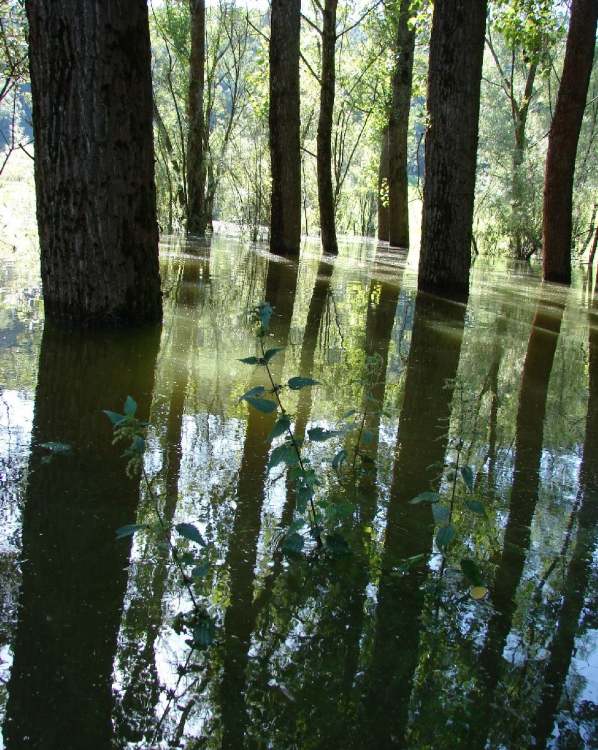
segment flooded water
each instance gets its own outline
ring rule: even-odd
[[[38,282],[14,261],[0,272],[0,747],[33,749],[184,748],[263,749],[598,748],[598,657],[595,542],[598,517],[598,316],[583,278],[570,290],[540,284],[533,270],[477,261],[468,305],[418,295],[405,256],[369,245],[347,244],[337,261],[324,260],[308,246],[298,266],[218,236],[210,243],[165,242],[162,248],[165,312],[163,328],[129,332],[75,332],[44,326]],[[289,468],[271,458],[284,436],[270,438],[276,416],[238,400],[249,389],[268,384],[265,369],[238,361],[260,353],[250,310],[265,299],[275,307],[266,346],[284,348],[268,364],[275,384],[297,376],[316,379],[319,385],[279,391],[304,460],[315,472],[317,529],[301,522],[302,501]],[[128,394],[137,401],[137,416],[148,420],[142,475],[128,473],[103,409],[121,412]],[[207,624],[195,646],[179,615],[194,612],[194,600]],[[201,532],[201,545],[163,528],[190,522]],[[116,530],[131,522],[149,527],[117,540]],[[194,556],[195,576],[180,574]]]

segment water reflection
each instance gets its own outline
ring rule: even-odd
[[[366,246],[349,246],[332,263],[307,246],[298,265],[217,237],[202,245],[173,239],[164,246],[165,318],[158,354],[156,335],[69,335],[46,328],[41,346],[31,450],[15,460],[15,423],[27,436],[26,408],[12,408],[10,423],[2,421],[2,460],[30,468],[7,473],[0,494],[2,518],[22,530],[20,570],[10,563],[19,539],[0,549],[3,569],[16,571],[2,585],[7,645],[0,653],[8,683],[0,698],[6,747],[233,748],[466,748],[591,747],[596,725],[595,620],[590,613],[596,531],[598,363],[595,310],[582,309],[580,288],[566,300],[555,288],[539,286],[532,269],[511,271],[477,260],[469,306],[417,294],[404,256]],[[266,384],[263,371],[237,361],[257,351],[248,310],[266,298],[275,308],[270,346],[285,347],[271,362],[277,383],[297,374],[318,379],[320,387],[283,393],[297,436],[323,483],[321,491],[338,503],[338,529],[349,544],[349,554],[285,557],[276,541],[297,510],[294,486],[281,466],[269,470],[273,417],[248,408],[238,397],[253,385]],[[192,652],[171,626],[187,597],[169,555],[151,536],[116,542],[113,530],[123,524],[152,518],[148,494],[128,480],[99,410],[118,407],[131,392],[151,421],[145,461],[167,522],[193,521],[208,541],[209,574],[197,587],[216,623],[216,642],[204,652]],[[472,467],[475,497],[486,507],[483,517],[455,508],[456,537],[444,559],[434,539],[436,528],[430,504],[408,504],[420,491],[437,490],[449,497],[446,469],[460,443],[464,461]],[[15,308],[0,361],[6,403],[31,403],[38,343],[14,322],[29,320],[32,310]],[[477,559],[489,596],[474,602],[459,566],[462,557]],[[74,451],[43,464],[40,442],[69,442]],[[355,418],[368,436],[354,462],[355,435],[340,428]],[[315,426],[339,432],[323,443],[308,440],[309,430]],[[349,458],[340,474],[331,468],[332,458],[344,449]],[[21,589],[16,628],[13,601],[16,582]]]

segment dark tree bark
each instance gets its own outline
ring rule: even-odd
[[[487,0],[448,0],[434,4],[428,82],[428,107],[429,125],[426,135],[425,181],[418,285],[420,289],[468,295],[478,130],[479,102]]]
[[[415,41],[415,30],[409,26],[411,0],[401,0],[397,22],[396,59],[392,77],[392,103],[389,122],[389,241],[391,246],[407,248],[409,244],[408,188],[407,165],[407,151],[409,118],[412,84]]]
[[[35,170],[38,224],[41,252],[41,270],[46,316],[75,323],[96,324],[154,321],[161,317],[161,307],[155,191],[149,32],[146,1],[138,0],[98,3],[91,0],[27,0],[31,80],[36,151]]]
[[[382,133],[381,142],[381,150],[378,177],[378,195],[377,199],[378,211],[378,229],[377,236],[379,241],[385,242],[389,242],[389,207],[388,194],[389,172],[389,156],[388,127],[385,127]]]
[[[587,97],[587,93],[593,62],[598,14],[598,3],[594,0],[573,0],[563,70],[552,124],[549,136],[545,173],[543,208],[543,276],[545,280],[570,284],[571,276],[572,192],[577,146]]]
[[[300,248],[301,224],[301,166],[300,143],[300,84],[299,65],[300,43],[300,0],[273,0],[271,8],[271,28],[269,54],[270,66],[270,99],[269,122],[272,186],[270,248],[271,252],[283,255],[298,255]]]
[[[189,0],[190,6],[191,36],[191,47],[189,69],[188,112],[187,173],[187,233],[204,236],[209,218],[206,211],[205,188],[206,184],[204,106],[205,46],[205,0]]]
[[[336,78],[335,74],[336,30],[336,17],[338,0],[326,0],[323,9],[323,22],[321,47],[320,106],[317,134],[317,175],[321,238],[324,254],[338,254],[335,220],[335,203],[332,179],[332,133]]]

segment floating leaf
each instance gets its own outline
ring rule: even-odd
[[[299,555],[303,549],[304,545],[304,540],[303,536],[296,532],[293,532],[286,535],[281,546],[283,553],[287,555]]]
[[[467,499],[465,502],[466,507],[473,512],[480,515],[485,515],[486,512],[483,503],[477,500],[473,500]]]
[[[315,442],[323,442],[334,437],[338,435],[338,431],[332,431],[326,430],[320,427],[316,427],[308,430],[308,435],[309,439]]]
[[[285,347],[277,347],[269,349],[264,353],[263,359],[266,363],[270,362],[271,359],[279,352],[283,351]]]
[[[434,520],[436,524],[444,524],[448,522],[450,514],[450,511],[448,507],[443,505],[437,504],[433,504],[432,509]]]
[[[198,565],[194,567],[191,573],[192,577],[197,579],[201,579],[205,577],[209,571],[209,563],[206,561],[202,561]]]
[[[439,493],[430,491],[426,491],[421,493],[409,501],[410,504],[429,503],[437,503],[440,499]]]
[[[345,449],[341,449],[334,457],[332,461],[332,467],[335,471],[339,471],[349,455]]]
[[[482,586],[482,579],[480,571],[475,561],[468,558],[463,558],[460,562],[461,569],[463,574],[470,584],[476,587]]]
[[[239,359],[240,362],[246,364],[251,365],[255,365],[260,364],[261,360],[258,357],[254,356],[249,356],[251,357],[247,357]]]
[[[290,428],[291,423],[288,415],[284,414],[278,418],[273,427],[269,435],[269,439],[272,440],[286,433]]]
[[[185,538],[202,546],[205,546],[206,544],[202,536],[196,526],[192,524],[188,523],[180,523],[175,526],[176,531]]]
[[[136,413],[137,409],[137,404],[135,400],[129,395],[126,399],[124,406],[124,412],[126,416],[130,417],[134,417]]]
[[[141,530],[147,527],[142,524],[129,524],[119,527],[116,531],[116,538],[119,539],[125,538],[133,535],[140,530]]]
[[[454,526],[452,524],[448,524],[441,527],[437,533],[436,537],[436,541],[437,545],[441,550],[445,550],[453,540],[456,534]]]
[[[108,417],[114,427],[128,418],[124,415],[122,415],[112,411],[107,410],[103,410],[103,413]]]
[[[244,400],[252,406],[259,411],[263,413],[271,413],[277,410],[277,406],[276,402],[268,399],[266,399],[248,396],[249,397],[243,397],[243,401]]]
[[[268,465],[268,468],[273,468],[282,463],[284,463],[289,466],[296,465],[299,461],[297,453],[291,442],[285,442],[273,449]]]
[[[193,629],[193,645],[198,648],[205,648],[209,646],[213,643],[215,635],[215,623],[208,617],[204,617]]]
[[[474,477],[472,468],[469,466],[463,466],[460,470],[463,480],[470,492],[472,492],[474,487]]]
[[[483,586],[475,586],[471,587],[469,593],[472,598],[477,601],[484,599],[488,593],[488,589]]]
[[[239,398],[239,401],[249,398],[262,396],[266,390],[264,386],[255,386],[245,393]]]
[[[313,379],[308,377],[293,377],[288,380],[288,386],[293,390],[298,390],[303,388],[312,386],[319,385],[319,381]]]

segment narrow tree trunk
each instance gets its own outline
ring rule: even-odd
[[[418,285],[420,289],[468,294],[478,130],[479,102],[487,0],[447,0],[434,5],[428,83],[428,110],[429,124],[426,137],[425,183]]]
[[[149,31],[146,1],[99,3],[89,0],[26,0],[29,29],[29,50],[36,152],[35,169],[38,226],[41,252],[41,269],[46,317],[82,324],[110,324],[159,320],[161,313],[152,121],[152,96]]]
[[[378,176],[378,194],[377,198],[378,214],[378,240],[384,242],[389,242],[389,204],[388,195],[389,173],[389,156],[388,127],[385,127],[382,133],[381,144],[381,151]]]
[[[407,151],[409,118],[412,84],[415,41],[415,30],[409,26],[411,0],[401,0],[397,27],[396,60],[392,78],[392,104],[389,121],[389,245],[404,248],[409,247],[408,181],[407,172]]]
[[[189,69],[188,112],[187,167],[187,189],[188,193],[187,216],[187,233],[204,236],[208,219],[206,211],[205,196],[206,169],[204,147],[204,87],[205,65],[205,0],[190,0],[191,36],[191,49]]]
[[[322,35],[320,109],[317,133],[317,176],[321,239],[324,253],[337,255],[338,251],[335,222],[335,204],[332,180],[332,132],[335,91],[336,14],[338,0],[326,0],[323,10],[323,24]]]
[[[543,279],[569,284],[571,275],[572,192],[577,146],[586,100],[594,53],[598,8],[597,0],[573,0],[564,64],[548,145],[545,174],[543,209]]]
[[[270,251],[282,255],[298,255],[300,250],[301,224],[301,166],[300,143],[300,84],[299,65],[300,43],[300,0],[273,0],[271,9],[270,62],[270,101],[269,120],[272,187],[271,192],[271,216]]]

